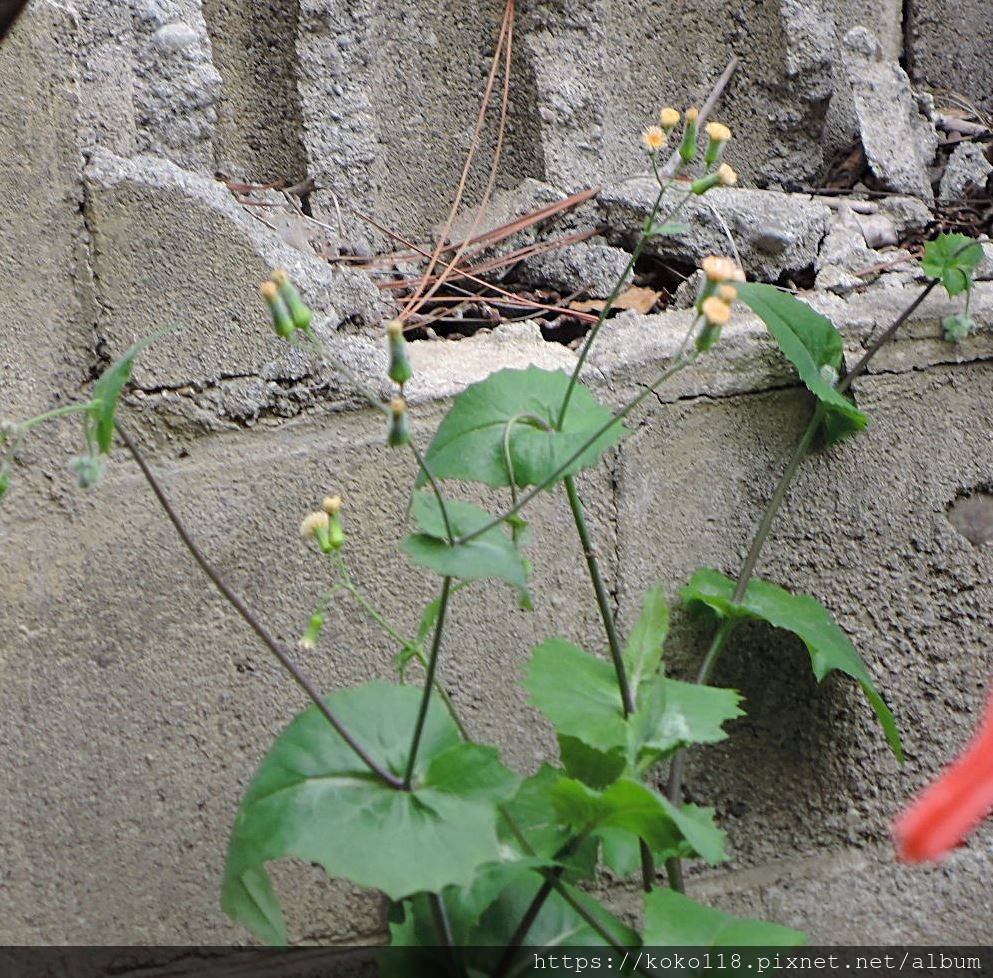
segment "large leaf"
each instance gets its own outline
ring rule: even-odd
[[[645,919],[643,935],[645,946],[658,947],[791,947],[805,944],[806,938],[802,933],[773,923],[738,918],[724,912],[704,906],[671,889],[656,889],[645,896]]]
[[[176,327],[169,327],[158,331],[134,343],[119,360],[109,367],[93,385],[91,397],[93,407],[85,415],[84,423],[88,440],[93,437],[103,455],[109,452],[112,440],[116,408],[123,388],[130,378],[135,357],[152,343]]]
[[[825,429],[831,442],[866,427],[867,419],[845,396],[837,392],[821,372],[827,366],[836,378],[841,372],[843,347],[840,334],[829,320],[792,295],[771,285],[756,283],[741,283],[736,286],[739,296],[764,322],[785,356],[794,364],[803,383],[821,402],[826,413]]]
[[[573,737],[598,750],[607,751],[627,746],[627,729],[613,667],[606,661],[594,657],[562,638],[553,638],[536,647],[527,668],[527,677],[523,685],[531,694],[531,702],[543,712],[554,725],[558,734]]]
[[[440,504],[432,491],[415,492],[412,502],[412,514],[421,531],[409,536],[400,545],[416,565],[427,567],[442,575],[468,580],[495,578],[503,579],[517,588],[525,599],[528,595],[524,560],[498,525],[465,543],[449,544]],[[453,534],[457,537],[470,534],[490,522],[493,517],[475,504],[454,500],[446,500],[445,505]]]
[[[542,484],[612,418],[611,412],[597,401],[582,383],[575,384],[561,430],[547,430],[555,427],[570,378],[562,371],[551,371],[532,366],[525,369],[503,369],[459,393],[424,455],[428,468],[435,477],[482,482],[493,487],[508,486],[511,481],[505,453],[505,439],[516,486]],[[626,431],[619,421],[604,431],[561,475],[569,475],[596,464],[604,451],[623,437]],[[419,477],[418,486],[425,481],[423,472]]]
[[[592,656],[562,638],[552,638],[534,649],[524,685],[531,694],[531,702],[551,720],[560,738],[573,738],[604,754],[622,750],[633,768],[646,750],[654,762],[662,754],[692,743],[712,743],[725,737],[720,724],[741,715],[738,693],[728,690],[690,684],[655,675],[641,682],[638,692],[638,710],[626,720],[612,664]],[[598,757],[588,771],[577,764],[583,759],[574,751],[569,757],[570,773],[594,785],[607,762]]]
[[[646,592],[642,613],[632,630],[623,653],[623,658],[630,686],[633,690],[637,690],[642,679],[656,672],[662,662],[663,646],[669,628],[669,615],[664,593],[660,585],[655,585]]]
[[[858,682],[879,718],[891,747],[899,761],[903,761],[901,741],[893,716],[875,688],[868,670],[852,643],[824,607],[810,595],[794,595],[777,585],[758,579],[751,579],[740,605],[732,602],[736,583],[714,569],[703,568],[697,571],[682,593],[685,600],[707,606],[723,617],[744,617],[757,618],[796,634],[807,647],[816,679],[820,681],[832,670],[841,671]]]
[[[713,823],[714,810],[688,805],[678,807],[656,791],[639,781],[623,777],[602,791],[597,791],[574,779],[562,777],[551,790],[551,798],[561,820],[575,831],[597,833],[602,829],[620,829],[632,834],[632,839],[644,839],[653,852],[677,852],[683,839],[694,851],[712,865],[725,860],[724,833]]]
[[[495,749],[461,742],[458,730],[440,703],[433,703],[423,730],[412,792],[394,790],[370,773],[315,706],[300,714],[276,740],[245,795],[232,830],[222,896],[223,909],[269,943],[286,943],[281,911],[263,869],[266,861],[291,856],[321,864],[329,874],[380,890],[395,900],[417,891],[471,883],[479,866],[501,858],[496,829],[498,803],[513,795],[517,779],[501,765]],[[378,681],[329,696],[327,703],[377,762],[398,776],[404,772],[421,691]]]

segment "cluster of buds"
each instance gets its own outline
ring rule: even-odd
[[[659,113],[659,124],[648,128],[643,134],[644,143],[653,159],[666,144],[670,133],[680,121],[684,119],[684,129],[677,152],[683,164],[690,164],[697,158],[699,138],[699,110],[694,107],[687,109],[684,115],[672,107],[665,107]],[[705,168],[710,172],[694,181],[691,186],[692,192],[699,195],[716,186],[733,186],[737,181],[737,174],[730,165],[720,163],[726,143],[730,140],[732,132],[725,124],[711,121],[705,128],[708,139],[704,157]]]
[[[296,288],[290,281],[286,270],[280,269],[274,272],[271,279],[260,286],[260,291],[269,308],[274,328],[279,336],[289,341],[297,330],[308,331],[312,318],[312,312],[302,300]]]
[[[328,554],[338,551],[344,546],[345,537],[341,522],[340,512],[342,507],[342,500],[338,495],[324,499],[321,510],[308,514],[301,523],[300,532],[305,539],[315,539],[322,553]]]
[[[709,349],[718,341],[722,327],[729,321],[731,314],[731,305],[737,297],[737,290],[732,283],[745,281],[745,277],[741,268],[730,258],[718,256],[709,256],[703,260],[701,265],[705,278],[696,303],[697,312],[704,318],[704,326],[696,341],[696,347],[699,352],[704,352]]]

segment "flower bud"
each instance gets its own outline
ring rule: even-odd
[[[341,510],[342,502],[340,495],[333,496],[325,497],[322,503],[322,510],[330,516],[337,514]]]
[[[403,331],[403,326],[400,320],[392,319],[387,327],[387,331],[389,343],[389,364],[388,375],[390,379],[402,387],[412,376],[412,368],[408,357],[407,346]]]
[[[721,283],[729,280],[743,282],[745,278],[743,271],[731,258],[712,255],[704,258],[701,263],[701,267],[708,281],[714,283]]]
[[[410,435],[405,401],[399,397],[394,399],[388,404],[391,418],[387,438],[387,444],[391,447],[398,447],[410,443]]]
[[[278,287],[279,293],[288,308],[293,324],[298,329],[305,330],[309,328],[312,318],[312,312],[303,302],[295,286],[290,282],[287,272],[281,268],[273,273],[272,279]]]
[[[659,124],[664,133],[668,134],[680,121],[681,115],[677,109],[668,106],[660,109],[659,120]]]
[[[727,163],[722,163],[718,168],[717,172],[718,180],[721,186],[727,187],[735,185],[738,180],[738,176],[735,170]]]
[[[313,650],[316,646],[321,631],[325,621],[324,615],[319,612],[312,616],[304,633],[301,637],[298,642],[299,647],[306,650]]]
[[[705,164],[708,168],[718,161],[726,143],[731,137],[731,132],[729,128],[721,123],[713,122],[707,124],[706,129],[709,141],[705,157]]]
[[[274,281],[267,281],[260,286],[260,291],[268,306],[275,331],[280,337],[286,340],[291,339],[295,331],[295,327],[288,308]]]
[[[664,146],[666,142],[666,135],[663,129],[658,126],[650,126],[643,134],[643,140],[650,153],[654,154]]]
[[[737,299],[738,293],[737,289],[733,286],[725,283],[720,285],[716,290],[715,295],[720,299],[729,305]]]
[[[679,149],[679,155],[685,163],[693,162],[697,154],[697,142],[698,138],[697,123],[699,112],[695,107],[687,109],[685,116],[685,124],[683,136]]]
[[[709,325],[718,326],[724,326],[729,320],[732,313],[728,304],[716,296],[712,296],[703,300],[700,307],[700,311]]]

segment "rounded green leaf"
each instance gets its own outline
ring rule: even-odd
[[[511,485],[507,453],[516,486],[540,485],[572,457],[602,427],[609,424],[612,415],[581,382],[575,385],[561,430],[553,430],[570,380],[563,371],[551,371],[532,366],[523,370],[505,368],[459,393],[425,453],[428,470],[437,478],[455,478],[498,487]],[[605,450],[625,436],[623,425],[618,421],[601,434],[560,475],[564,477],[596,464]],[[426,481],[422,472],[417,485]]]
[[[282,915],[263,867],[267,861],[290,856],[321,864],[328,873],[383,892],[395,900],[415,892],[471,883],[479,866],[499,859],[500,849],[496,833],[497,805],[513,794],[517,779],[501,765],[495,749],[461,742],[457,728],[440,703],[434,703],[424,726],[412,792],[396,790],[373,776],[314,706],[299,715],[274,743],[242,801],[230,838],[222,899],[223,909],[269,943],[286,943]],[[342,691],[328,698],[328,704],[378,763],[399,776],[403,775],[421,695],[418,689],[378,681],[359,688]]]

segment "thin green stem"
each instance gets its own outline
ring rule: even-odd
[[[373,759],[332,711],[314,685],[290,659],[277,641],[207,559],[190,535],[136,444],[119,423],[115,422],[115,428],[127,447],[182,542],[214,586],[270,650],[276,659],[313,702],[339,735],[370,771],[391,788],[400,789],[404,787],[402,782]]]
[[[439,507],[445,527],[447,542],[451,545],[456,540],[449,517],[444,496],[437,481],[431,472],[422,454],[411,439],[408,445],[418,465],[425,475],[438,501]]]
[[[66,415],[90,411],[93,407],[94,401],[83,404],[68,405],[45,412],[17,424],[16,427],[22,434],[37,425]]]
[[[436,622],[431,651],[426,670],[426,676],[421,701],[409,752],[408,761],[403,780],[404,790],[410,790],[419,747],[428,711],[432,691],[434,686],[436,669],[440,650],[452,578],[447,576],[443,580],[438,617]]]
[[[566,476],[563,480],[572,514],[594,590],[597,604],[606,635],[617,682],[620,691],[624,716],[628,716],[635,711],[635,702],[627,677],[619,638],[609,598],[600,571],[595,549],[590,536],[581,501],[572,476]]]

